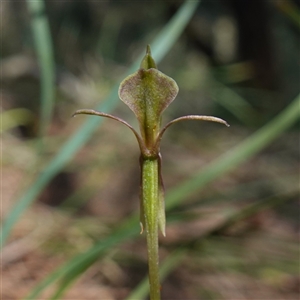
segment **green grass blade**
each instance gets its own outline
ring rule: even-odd
[[[55,79],[54,62],[54,57],[53,53],[52,42],[48,20],[45,11],[45,5],[43,0],[35,1],[27,0],[27,6],[30,13],[31,19],[31,24],[35,45],[36,51],[38,58],[40,68],[41,76],[41,98],[40,121],[40,128],[39,133],[41,138],[46,135],[46,130],[51,121],[54,103],[54,95],[55,91],[54,86]]]
[[[29,206],[48,183],[73,157],[77,152],[90,138],[99,125],[103,122],[103,118],[88,118],[81,128],[71,137],[61,149],[60,151],[44,169],[43,173],[39,174],[34,183],[24,194],[19,200],[8,216],[3,227],[1,239],[1,247],[7,239],[12,228],[24,210]],[[185,18],[185,22],[182,22],[182,15],[186,16],[187,14],[183,14],[184,11],[192,12],[191,7],[195,10],[196,6],[194,5],[191,6],[190,1],[186,1],[170,21],[176,29],[177,35],[175,36],[174,29],[167,24],[166,25],[170,33],[164,29],[165,39],[161,39],[161,35],[153,41],[152,51],[157,54],[156,61],[159,62],[170,49],[174,42],[176,37],[179,37],[186,25],[189,19]],[[119,83],[117,83],[103,104],[95,109],[105,112],[111,111],[118,104],[118,89]],[[140,55],[125,75],[128,75],[135,71],[138,67],[143,55]]]
[[[32,291],[25,299],[34,299],[48,286],[58,280],[62,279],[59,287],[52,299],[61,299],[61,295],[72,282],[79,276],[89,267],[95,262],[109,249],[115,246],[121,242],[129,239],[134,236],[138,235],[139,230],[138,223],[138,216],[133,216],[122,223],[122,226],[119,226],[115,231],[111,232],[109,236],[103,239],[98,242],[91,248],[86,252],[77,256],[51,274]]]
[[[238,119],[242,123],[248,126],[252,126],[256,123],[257,115],[258,115],[251,105],[242,97],[236,92],[232,89],[221,83],[216,80],[212,79],[211,82],[211,87],[210,91],[211,96],[218,104],[222,106]]]
[[[151,51],[153,56],[157,62],[161,60],[169,51],[172,47],[193,15],[197,7],[201,1],[199,0],[195,0],[193,1],[187,0],[181,7],[176,14],[157,36],[155,40],[151,45]]]
[[[180,203],[184,197],[191,195],[212,181],[233,169],[257,153],[268,145],[277,137],[294,124],[300,118],[300,94],[287,108],[271,121],[233,149],[230,149],[227,153],[199,172],[196,176],[177,187],[171,190],[168,194],[166,200],[166,208],[169,209]]]
[[[283,193],[271,196],[251,204],[231,214],[225,221],[208,232],[205,236],[219,234],[232,226],[240,221],[248,218],[251,216],[255,215],[260,212],[267,210],[274,207],[277,207],[287,202],[288,200],[295,199],[299,193],[299,187],[294,188],[296,189],[292,189]]]
[[[300,113],[299,109],[300,99],[300,94],[283,112],[267,124],[261,129],[255,133],[230,152],[214,162],[204,170],[199,173],[195,176],[178,187],[173,189],[168,193],[166,203],[167,209],[173,208],[181,202],[187,196],[195,192],[200,190],[208,183],[220,176],[236,167],[244,161],[254,155],[268,145],[277,137],[294,124],[298,120]],[[91,253],[99,258],[103,255],[108,248],[101,246],[107,244],[107,240],[114,239],[114,247],[126,238],[120,235],[115,236],[113,232],[110,236],[102,240],[85,253],[73,259],[64,266],[54,273],[49,275],[32,293],[30,299],[39,294],[42,290],[55,281],[64,276],[72,276],[73,272],[77,277],[81,274],[74,271],[80,268],[84,269],[88,267],[86,264],[87,260],[91,263],[95,261],[89,259]],[[129,226],[129,230],[133,230],[138,227],[138,216],[126,221],[119,226],[119,228],[125,228]],[[63,290],[68,283],[65,280],[59,289]],[[72,281],[76,278],[73,275]],[[81,263],[85,266],[80,266]]]

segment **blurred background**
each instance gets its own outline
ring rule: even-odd
[[[94,108],[116,115],[136,126],[133,114],[117,97],[118,86],[127,75],[136,71],[146,46],[150,44],[159,69],[176,81],[180,89],[179,95],[164,113],[162,123],[186,114],[212,115],[223,118],[230,124],[230,128],[215,123],[190,121],[173,125],[164,136],[161,148],[163,159],[163,174],[166,192],[167,222],[166,238],[160,237],[163,299],[297,299],[299,295],[299,59],[300,0],[265,1],[210,0],[194,1],[1,1],[1,61],[2,199],[1,214],[4,244],[2,251],[2,299],[147,299],[148,286],[141,281],[147,279],[146,237],[139,234],[139,150],[133,134],[119,123],[91,116],[70,117],[76,109]]]

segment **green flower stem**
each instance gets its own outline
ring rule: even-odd
[[[150,293],[151,300],[160,300],[159,262],[158,239],[158,227],[165,237],[165,216],[164,193],[163,181],[161,174],[161,167],[160,144],[162,136],[168,127],[177,122],[185,120],[200,120],[218,122],[229,126],[224,120],[214,117],[209,116],[189,115],[178,118],[170,122],[161,130],[160,127],[161,116],[163,112],[173,101],[178,93],[179,89],[175,81],[171,78],[157,70],[155,62],[151,55],[150,47],[148,44],[140,69],[133,74],[126,77],[121,83],[119,89],[119,97],[133,112],[136,116],[139,123],[141,136],[130,124],[119,118],[109,114],[89,109],[85,109],[77,110],[73,116],[80,114],[96,115],[113,119],[127,126],[133,132],[137,139],[141,152],[140,164],[141,166],[141,206],[140,221],[142,229],[146,231],[149,273]]]
[[[149,159],[141,158],[142,170],[142,203],[144,216],[143,217],[145,224],[144,223],[146,233],[148,254],[149,277],[150,289],[150,300],[160,300],[159,264],[158,241],[158,216],[160,204],[159,201],[159,168],[159,164],[158,159]]]

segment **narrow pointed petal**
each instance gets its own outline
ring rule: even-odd
[[[156,145],[157,147],[160,143],[162,137],[167,128],[171,126],[173,124],[182,121],[189,120],[193,120],[210,121],[220,123],[225,125],[228,127],[230,126],[226,121],[220,118],[215,117],[211,116],[195,115],[189,115],[181,117],[180,117],[173,120],[166,124],[159,134],[156,141]]]
[[[147,150],[143,142],[143,141],[138,133],[132,126],[122,119],[109,114],[108,114],[90,109],[79,109],[81,110],[77,110],[72,116],[73,117],[80,114],[94,115],[97,116],[106,117],[117,121],[125,125],[133,132],[136,137],[137,140],[140,147],[140,150],[145,152]]]

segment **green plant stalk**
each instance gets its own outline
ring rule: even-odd
[[[142,201],[146,235],[147,242],[148,260],[149,273],[150,293],[150,300],[159,300],[160,298],[159,266],[158,239],[158,216],[160,204],[159,202],[158,191],[159,193],[158,184],[159,173],[158,166],[158,159],[141,159],[142,169]]]
[[[189,115],[180,117],[173,120],[166,124],[162,129],[160,128],[162,115],[163,111],[173,102],[178,93],[179,89],[175,81],[171,78],[159,71],[151,53],[150,45],[147,45],[146,52],[138,70],[131,75],[127,76],[120,84],[118,92],[119,97],[132,111],[135,115],[139,123],[140,134],[128,123],[124,120],[113,115],[91,109],[79,109],[72,116],[83,114],[104,117],[117,121],[129,128],[136,137],[141,153],[140,163],[141,167],[141,206],[140,221],[142,229],[146,229],[149,271],[150,293],[151,300],[160,300],[159,268],[158,237],[158,226],[165,236],[165,217],[164,194],[163,182],[161,174],[161,166],[160,143],[164,132],[173,124],[185,120],[196,120],[217,122],[229,126],[226,121],[216,117],[199,115]]]
[[[27,6],[29,11],[31,15],[31,24],[34,41],[39,63],[41,75],[41,98],[40,119],[40,123],[39,134],[41,139],[46,135],[46,131],[51,121],[52,113],[53,111],[55,87],[54,88],[55,83],[54,58],[51,35],[50,30],[49,24],[45,10],[45,4],[43,0],[39,1],[35,1],[27,0]]]
[[[185,248],[180,247],[174,251],[168,255],[168,256],[163,262],[163,263],[160,268],[160,276],[161,280],[165,279],[170,273],[172,271],[182,262],[186,255],[187,251]],[[139,284],[124,300],[128,300],[145,299],[148,294],[148,278],[145,277]]]

